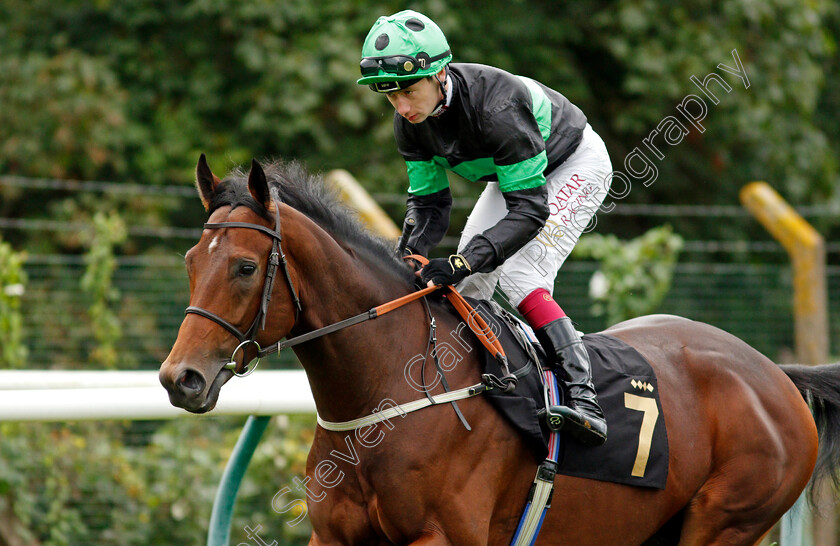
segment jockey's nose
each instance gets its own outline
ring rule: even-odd
[[[399,114],[403,116],[407,115],[411,108],[410,103],[407,98],[401,96],[397,96],[394,102],[394,106]]]

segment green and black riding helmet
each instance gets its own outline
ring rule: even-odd
[[[356,83],[369,86],[372,90],[382,93],[394,91],[408,87],[425,77],[434,76],[451,61],[452,55],[447,39],[437,24],[421,13],[410,10],[405,10],[392,15],[380,17],[370,30],[364,42],[360,67],[362,76]]]

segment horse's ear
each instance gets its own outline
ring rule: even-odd
[[[206,211],[209,211],[210,203],[216,188],[221,180],[213,174],[208,165],[206,159],[205,154],[201,153],[196,169],[196,185],[198,190],[199,196]]]
[[[261,204],[267,209],[270,207],[270,192],[265,174],[260,164],[253,158],[248,180],[248,187],[251,194],[257,202]]]

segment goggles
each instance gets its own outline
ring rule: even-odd
[[[418,70],[425,69],[431,65],[431,63],[444,58],[450,54],[450,49],[439,55],[431,58],[426,52],[420,53],[416,56],[404,55],[394,55],[382,57],[366,57],[361,60],[360,65],[361,74],[365,77],[374,76],[378,75],[380,71],[392,74],[403,76],[415,74]]]
[[[409,87],[423,79],[421,76],[420,78],[416,78],[394,81],[387,81],[377,82],[369,85],[369,88],[374,91],[381,93],[387,93],[400,90]]]

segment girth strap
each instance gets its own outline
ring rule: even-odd
[[[535,542],[548,509],[550,508],[554,489],[554,481],[557,471],[560,454],[561,435],[556,431],[551,431],[549,439],[549,452],[546,458],[538,468],[533,482],[518,526],[511,542],[511,546],[532,546]],[[544,370],[543,375],[547,401],[554,405],[560,405],[559,386],[555,374],[550,370]]]

